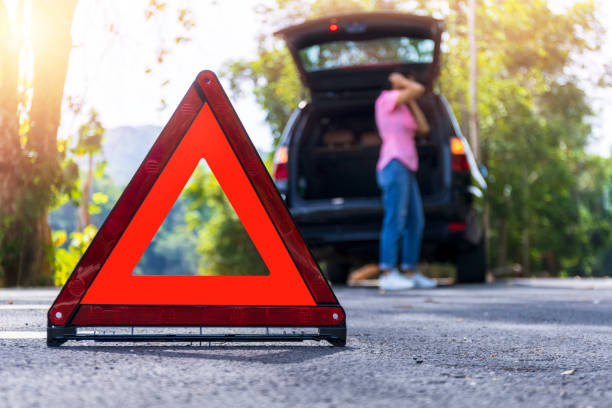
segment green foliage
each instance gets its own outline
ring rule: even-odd
[[[209,170],[198,169],[185,192],[185,198],[188,203],[189,211],[186,216],[189,227],[198,231],[198,240],[197,251],[200,256],[199,261],[199,274],[204,275],[267,275],[268,271],[251,240],[217,182],[213,174]]]
[[[477,3],[478,82],[477,91],[481,156],[489,171],[489,188],[486,195],[486,203],[490,210],[489,236],[491,264],[522,263],[526,270],[546,270],[552,274],[610,274],[612,257],[612,215],[602,199],[612,177],[612,160],[588,155],[584,149],[591,132],[589,118],[592,114],[587,97],[576,79],[568,74],[585,53],[599,50],[603,30],[594,1],[578,1],[564,13],[553,13],[545,0],[537,0],[527,3],[520,0],[495,0]],[[266,27],[278,28],[322,15],[346,11],[394,9],[422,14],[432,14],[445,19],[447,31],[443,46],[443,65],[437,88],[450,102],[460,123],[467,124],[469,51],[467,33],[467,2],[463,0],[418,1],[410,4],[392,1],[278,0],[275,6],[261,9],[261,17]],[[262,34],[258,59],[231,61],[223,75],[229,79],[232,90],[253,89],[258,103],[268,114],[266,118],[274,134],[276,143],[288,116],[304,91],[300,91],[293,63],[283,45]]]
[[[84,181],[76,159],[80,157],[87,156],[92,158],[101,152],[102,144],[104,140],[105,129],[99,119],[98,113],[92,109],[86,122],[79,127],[76,143],[72,137],[58,141],[59,161],[62,177],[62,183],[55,191],[52,203],[49,209],[52,212],[69,202],[77,206],[83,199],[83,193],[82,189]],[[103,178],[106,161],[101,161],[95,164],[95,168],[87,169],[92,171],[92,176],[96,178]],[[95,212],[99,210],[95,204],[100,204],[95,202],[91,209]],[[70,147],[71,142],[75,145]]]
[[[274,139],[274,145],[278,143],[285,123],[299,101],[299,96],[301,88],[296,68],[291,61],[291,57],[286,48],[278,45],[269,50],[261,50],[259,59],[254,61],[239,60],[230,62],[221,75],[230,79],[230,88],[233,92],[235,97],[239,97],[241,93],[240,85],[247,81],[253,81],[253,90],[257,103],[266,111],[266,120],[270,126]]]
[[[69,241],[66,243],[68,234],[62,230],[52,232],[52,241],[55,247],[54,270],[55,268],[54,282],[56,286],[62,286],[69,277],[77,263],[86,250],[97,231],[95,226],[89,224],[82,232],[76,231],[69,234]]]
[[[565,14],[554,14],[543,0],[532,2],[528,8],[516,0],[499,0],[491,4],[482,4],[478,10],[479,81],[478,86],[478,107],[482,157],[490,172],[487,202],[491,211],[490,247],[491,263],[520,262],[526,270],[545,270],[554,275],[562,271],[589,275],[595,272],[598,254],[612,248],[611,239],[593,242],[594,224],[609,229],[609,215],[599,212],[591,199],[586,205],[583,196],[601,196],[605,179],[597,179],[588,163],[596,158],[587,156],[584,149],[591,131],[588,119],[592,113],[583,90],[579,88],[576,79],[564,73],[574,64],[572,58],[581,58],[585,51],[596,50],[599,45],[596,39],[601,33],[601,24],[597,21],[595,7],[589,1],[576,4]],[[447,19],[451,37],[439,85],[440,90],[450,99],[455,111],[463,122],[467,121],[466,112],[468,55],[463,13],[460,8]],[[587,187],[580,179],[592,180]]]
[[[76,145],[72,150],[73,153],[78,156],[92,155],[100,152],[102,145],[105,129],[100,121],[98,112],[93,109],[90,112],[88,120],[78,128],[78,139]]]
[[[167,216],[136,266],[133,273],[139,275],[193,275],[197,273],[198,267],[198,256],[196,252],[197,240],[197,233],[184,222],[187,210],[187,203],[183,195],[181,195]]]
[[[52,209],[56,209],[68,205],[76,207],[82,204],[87,210],[87,215],[100,213],[104,204],[108,203],[109,199],[108,195],[101,192],[91,193],[91,188],[95,178],[102,178],[104,174],[105,162],[100,162],[94,167],[94,156],[101,152],[105,130],[96,111],[92,109],[86,122],[79,127],[77,140],[75,146],[69,149],[69,144],[73,141],[69,138],[59,143],[59,149],[62,153],[60,167],[70,176],[62,191],[56,194],[56,200]],[[50,255],[54,258],[54,281],[56,285],[62,285],[69,276],[72,270],[86,249],[97,230],[95,225],[86,225],[81,232],[75,223],[68,222],[73,232],[68,234],[63,230],[52,231],[53,250]],[[79,177],[79,168],[75,158],[87,156],[89,164],[84,178]],[[73,218],[77,218],[76,212],[68,213]],[[92,222],[88,218],[85,223]],[[67,243],[67,234],[70,238]]]

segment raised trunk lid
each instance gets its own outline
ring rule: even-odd
[[[310,89],[313,96],[359,91],[377,91],[385,86],[389,74],[394,71],[410,72],[430,90],[439,72],[440,46],[443,25],[442,21],[433,18],[393,12],[378,12],[374,13],[358,13],[327,16],[282,29],[275,34],[284,38],[298,68],[303,84]]]

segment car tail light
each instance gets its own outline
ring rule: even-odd
[[[288,151],[287,146],[281,146],[276,152],[274,158],[274,166],[273,177],[276,181],[287,180],[289,175],[288,172]]]
[[[453,172],[465,172],[471,170],[465,153],[465,147],[462,140],[456,137],[452,137],[450,146],[451,148],[451,168]]]
[[[329,28],[329,31],[333,32],[337,32],[339,28],[338,24],[334,23],[330,24],[328,28]]]
[[[462,222],[452,222],[448,224],[448,230],[449,232],[453,232],[464,231],[466,228],[466,224]]]

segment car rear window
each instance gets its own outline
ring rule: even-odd
[[[376,39],[359,41],[337,41],[317,44],[303,48],[298,52],[305,70],[309,72],[334,69],[353,66],[383,65],[393,63],[433,63],[435,42],[429,39],[402,37],[388,37]]]

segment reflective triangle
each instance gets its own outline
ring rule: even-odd
[[[201,325],[225,323],[241,325],[294,324],[311,326],[344,324],[344,313],[308,249],[263,164],[214,74],[205,70],[198,77],[153,146],[70,277],[49,311],[48,317],[51,325],[163,324]],[[170,276],[132,275],[134,268],[177,199],[201,159],[205,159],[270,272],[267,276]]]

